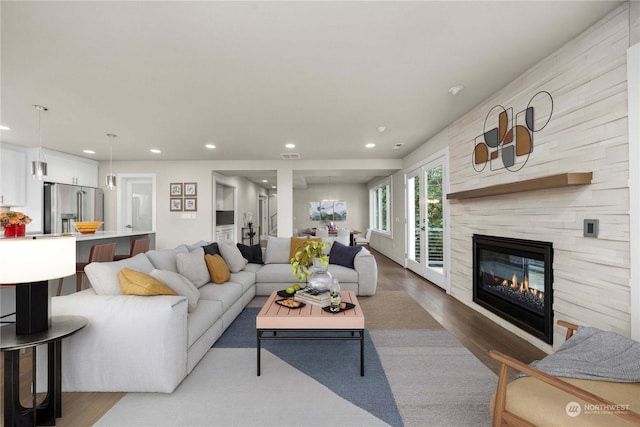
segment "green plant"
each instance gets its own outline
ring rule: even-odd
[[[324,249],[329,245],[329,242],[307,240],[296,247],[294,256],[290,260],[293,274],[300,280],[306,280],[311,273],[309,268],[317,258],[321,265],[327,266],[329,262],[329,255],[324,253]]]

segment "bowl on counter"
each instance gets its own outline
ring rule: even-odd
[[[102,221],[82,221],[80,222],[74,222],[73,224],[77,231],[83,234],[94,234],[97,230],[103,223]]]

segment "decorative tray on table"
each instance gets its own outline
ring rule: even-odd
[[[333,314],[337,313],[351,309],[353,309],[356,305],[351,303],[345,302],[347,303],[341,303],[345,305],[343,309],[342,306],[339,311],[331,311],[329,306],[325,307],[322,308],[322,310]]]
[[[305,304],[299,301],[296,301],[291,298],[287,299],[285,299],[275,300],[275,303],[281,306],[291,309],[297,309],[301,308],[305,306]]]

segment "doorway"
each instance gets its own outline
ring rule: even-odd
[[[406,187],[407,216],[406,239],[407,244],[406,253],[406,267],[442,288],[448,291],[448,232],[447,228],[448,206],[444,197],[447,187],[447,177],[446,173],[447,157],[445,152],[435,156],[422,165],[406,173],[405,177]]]
[[[118,202],[117,207],[117,231],[155,231],[156,225],[156,178],[155,174],[118,174],[117,195]]]

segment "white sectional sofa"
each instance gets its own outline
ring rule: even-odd
[[[91,263],[85,270],[91,283],[91,289],[69,295],[52,298],[52,315],[81,315],[90,319],[87,327],[62,342],[62,391],[139,392],[172,392],[195,366],[255,295],[269,295],[272,291],[284,289],[288,283],[300,283],[293,274],[289,262],[289,248],[291,238],[272,238],[262,253],[264,264],[250,263],[232,249],[236,245],[220,244],[220,251],[231,272],[229,280],[220,284],[212,282],[203,257],[214,245],[203,242],[193,245],[181,245],[173,249],[155,250],[124,260],[105,263]],[[375,295],[377,280],[377,266],[374,257],[364,247],[352,258],[353,268],[330,262],[329,270],[340,282],[343,289],[355,291],[359,295]],[[167,284],[177,292],[177,296],[162,295],[152,296],[123,295],[119,283],[118,273],[124,268],[148,274]],[[46,369],[38,369],[38,388],[44,388]],[[44,368],[46,351],[39,351],[38,363]],[[340,248],[345,253],[344,245],[332,244],[335,253]],[[334,261],[343,263],[339,256],[335,254]],[[348,259],[354,249],[346,250]]]

